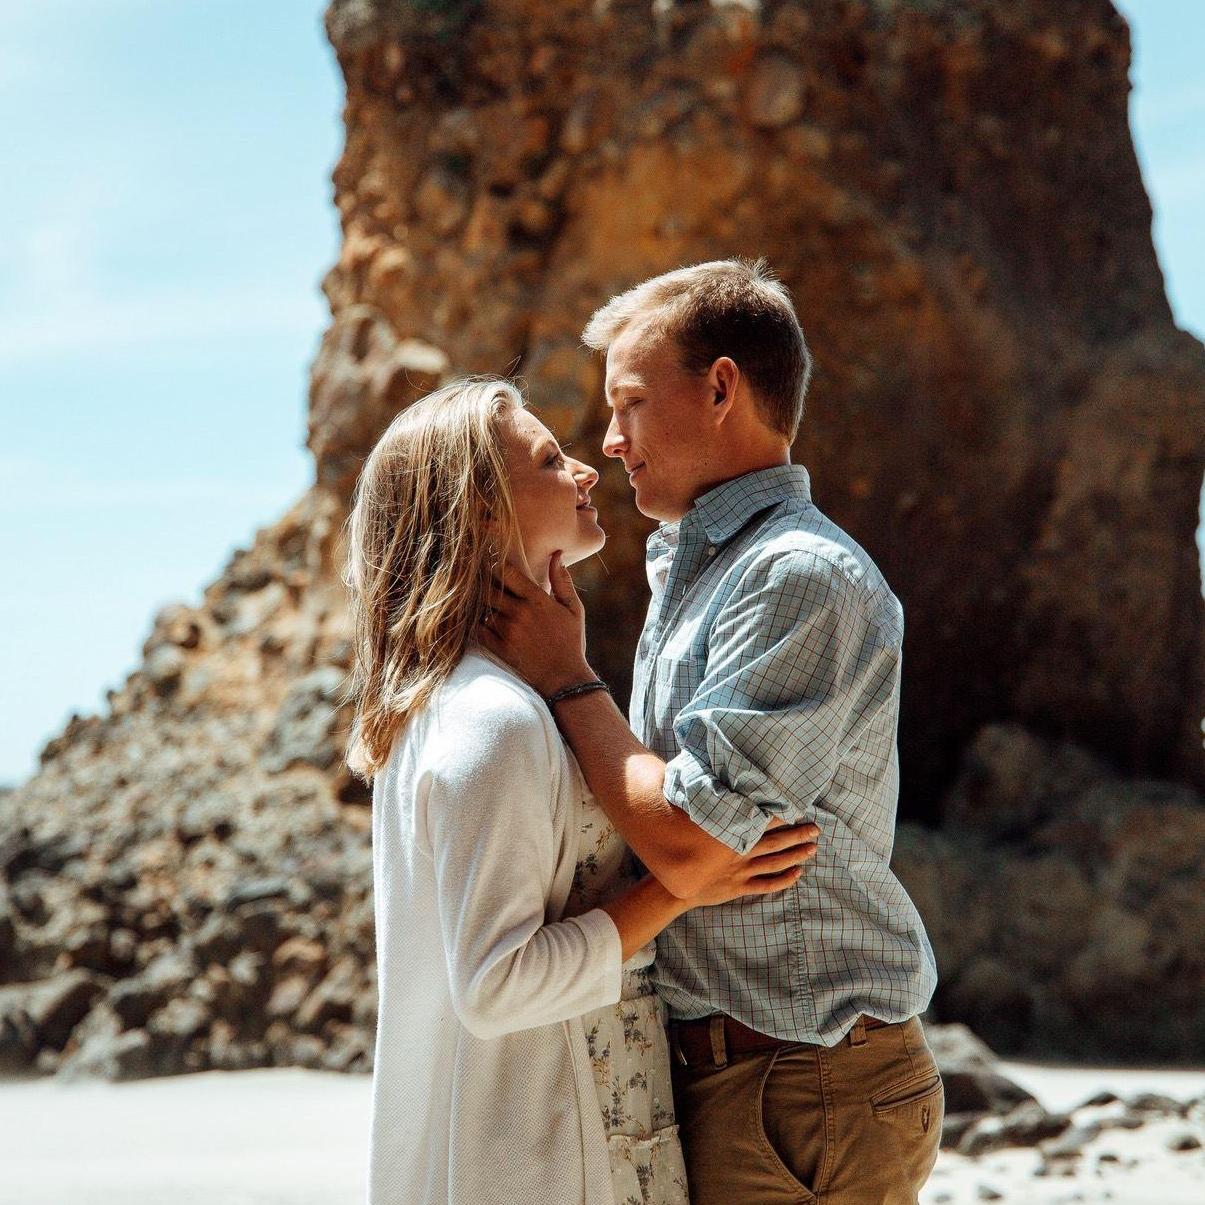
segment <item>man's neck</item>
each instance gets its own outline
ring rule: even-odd
[[[785,446],[745,458],[736,463],[730,462],[724,465],[722,473],[713,479],[709,477],[693,492],[691,507],[697,502],[699,498],[726,483],[755,472],[770,468],[787,466],[791,463],[790,446]]]

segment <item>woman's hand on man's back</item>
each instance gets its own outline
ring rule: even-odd
[[[788,826],[773,822],[769,829],[744,857],[729,864],[690,901],[690,907],[720,904],[745,896],[778,892],[796,883],[804,871],[805,864],[815,856],[820,829],[811,823]]]

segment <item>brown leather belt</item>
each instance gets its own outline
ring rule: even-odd
[[[724,1067],[730,1058],[784,1048],[817,1044],[785,1040],[761,1033],[726,1015],[717,1015],[686,1021],[672,1020],[669,1027],[671,1049],[676,1062],[685,1066],[711,1065],[717,1067]],[[863,1014],[855,1023],[853,1032],[884,1027],[890,1023]]]

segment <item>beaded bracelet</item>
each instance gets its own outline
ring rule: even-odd
[[[597,690],[604,690],[610,693],[610,688],[601,678],[565,687],[545,700],[550,709],[558,702]]]

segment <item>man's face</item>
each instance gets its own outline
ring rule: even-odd
[[[707,375],[690,374],[680,366],[675,342],[650,331],[649,319],[637,319],[626,327],[608,349],[606,364],[606,395],[613,414],[602,446],[605,455],[624,460],[639,512],[663,522],[677,521],[687,512],[712,475],[714,424],[708,420],[714,391]]]

